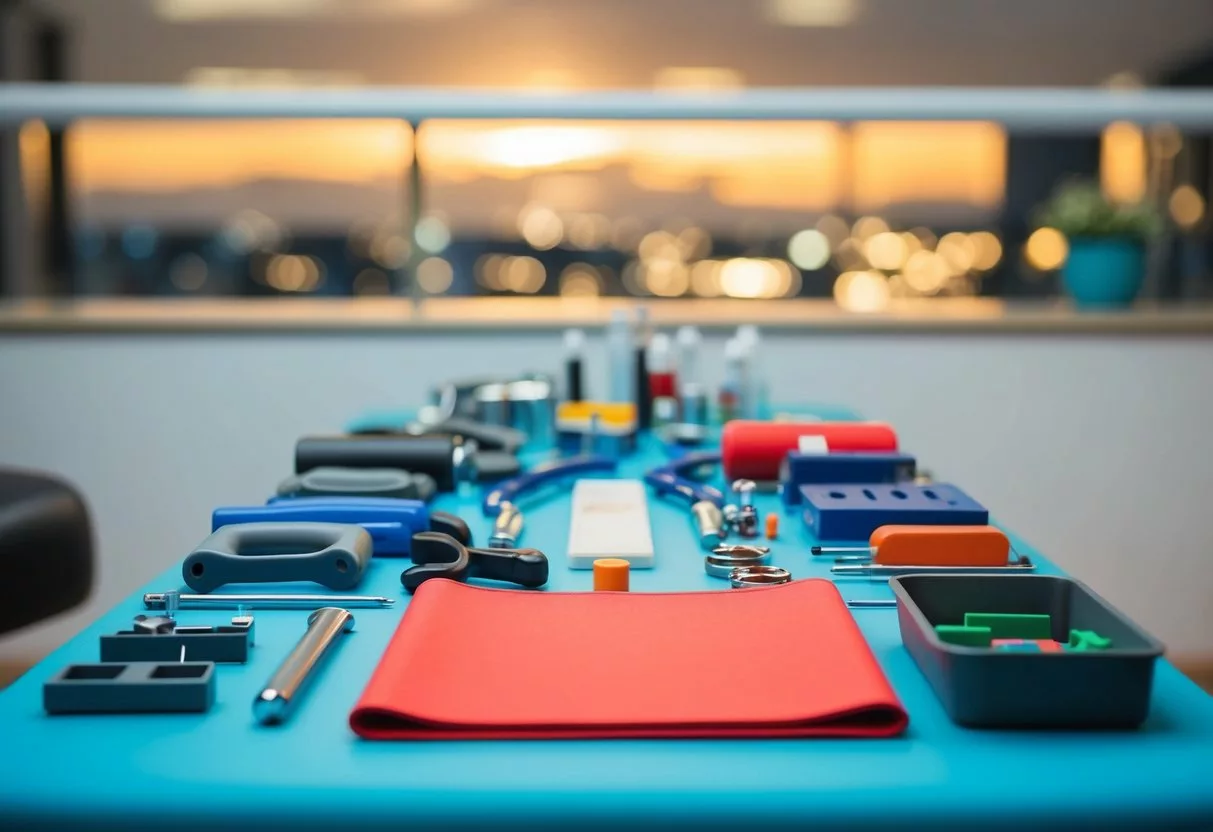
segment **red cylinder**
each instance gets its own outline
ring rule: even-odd
[[[781,465],[788,452],[798,449],[801,436],[824,436],[829,452],[881,452],[896,451],[898,446],[896,433],[889,424],[877,422],[777,422],[734,420],[724,424],[721,439],[722,464],[727,479],[778,480]]]

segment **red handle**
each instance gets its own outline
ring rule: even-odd
[[[824,436],[829,451],[872,452],[896,451],[898,446],[896,434],[890,425],[877,422],[771,422],[735,420],[724,424],[721,441],[722,463],[727,479],[777,480],[780,467],[787,453],[798,448],[800,436]]]

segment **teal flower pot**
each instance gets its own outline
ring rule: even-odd
[[[1075,238],[1070,241],[1069,253],[1062,270],[1063,284],[1076,305],[1081,308],[1113,308],[1130,306],[1140,290],[1145,277],[1145,247],[1141,241],[1131,238]]]

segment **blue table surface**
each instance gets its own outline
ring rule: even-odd
[[[491,741],[369,742],[352,735],[346,720],[402,615],[401,559],[375,559],[358,591],[401,598],[394,610],[356,610],[357,630],[339,644],[288,724],[270,729],[253,723],[252,699],[305,629],[306,611],[257,611],[254,656],[247,665],[217,665],[217,702],[202,715],[45,716],[41,708],[41,683],[66,664],[97,661],[99,635],[127,628],[142,606],[137,592],[0,693],[0,824],[22,829],[133,828],[147,822],[169,830],[212,828],[233,822],[305,829],[500,825],[563,828],[575,817],[579,826],[659,825],[679,821],[704,826],[1011,827],[1083,824],[1094,828],[1213,827],[1213,701],[1167,662],[1158,664],[1150,718],[1138,732],[971,731],[952,724],[900,641],[895,610],[855,610],[854,616],[911,717],[907,733],[895,739]],[[632,591],[727,591],[724,582],[706,576],[684,506],[653,500],[650,515],[657,553],[656,568],[632,572]],[[571,503],[566,487],[526,502],[525,545],[540,548],[553,559],[550,590],[588,591],[592,574],[562,565]],[[828,576],[828,562],[810,560],[811,538],[796,515],[784,514],[772,557],[799,577]],[[478,492],[440,496],[434,505],[466,517],[478,542],[486,540],[490,524],[478,510]],[[653,445],[622,463],[619,476],[635,477],[664,458]],[[846,598],[890,598],[887,585],[850,581],[839,586]],[[226,623],[230,611],[182,611],[183,623]],[[159,591],[182,585],[178,566],[157,577],[138,592]],[[1060,571],[1018,538],[1015,548],[1032,556],[1045,574]],[[780,511],[776,495],[759,496],[760,511]],[[208,518],[199,517],[199,537],[205,536]]]

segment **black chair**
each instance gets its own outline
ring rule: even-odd
[[[94,569],[91,525],[85,503],[77,491],[63,481],[42,473],[0,468],[0,635],[74,608],[88,597],[92,585]]]

